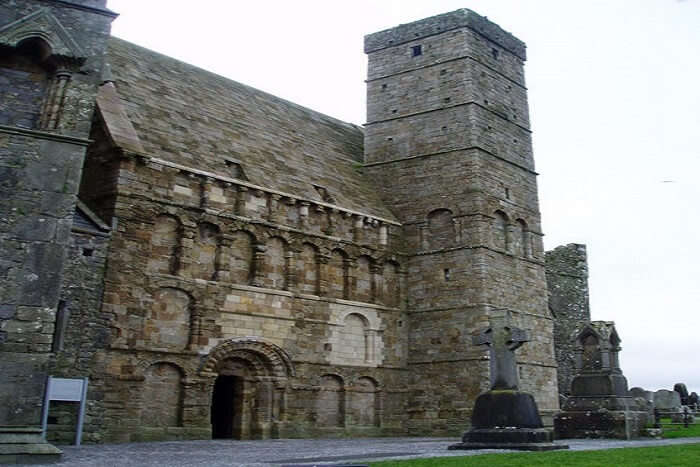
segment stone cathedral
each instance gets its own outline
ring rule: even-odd
[[[524,73],[525,43],[466,8],[368,35],[367,122],[360,128],[108,35],[115,14],[100,0],[1,0],[0,9],[0,281],[0,426],[38,427],[45,377],[89,378],[85,442],[122,442],[139,440],[460,434],[466,428],[476,396],[489,388],[488,354],[471,343],[472,333],[486,326],[490,315],[509,309],[517,326],[531,333],[533,339],[517,354],[521,389],[534,395],[546,424],[559,408],[554,336],[555,316],[548,295]],[[48,417],[50,441],[70,441],[74,428],[75,404],[53,402]]]

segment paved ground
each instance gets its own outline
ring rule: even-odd
[[[85,467],[137,467],[164,466],[173,467],[268,466],[281,467],[300,466],[361,465],[381,459],[475,455],[497,452],[509,452],[504,450],[460,451],[448,451],[447,447],[458,442],[459,438],[369,438],[367,439],[281,440],[249,441],[219,440],[90,445],[80,447],[66,446],[60,448],[64,451],[63,460],[56,466]],[[556,443],[568,444],[572,450],[590,450],[695,443],[700,443],[700,437],[668,440],[563,440]]]

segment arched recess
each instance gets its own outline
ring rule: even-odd
[[[156,218],[150,240],[151,250],[150,257],[148,263],[148,271],[163,274],[177,274],[179,262],[180,248],[182,229],[180,221],[177,217],[165,214],[161,214]]]
[[[373,260],[368,256],[364,255],[359,257],[357,261],[355,295],[354,300],[362,302],[373,302],[373,292],[374,288],[373,281],[372,266]]]
[[[358,378],[352,389],[350,401],[349,420],[349,424],[360,426],[379,426],[380,422],[379,414],[380,410],[379,404],[380,400],[378,392],[378,386],[377,381],[370,377],[365,376]]]
[[[338,356],[343,364],[352,365],[365,364],[373,361],[374,351],[374,344],[369,328],[369,322],[366,317],[358,313],[350,313],[344,318],[342,327],[339,330],[339,343]]]
[[[331,298],[348,298],[348,273],[347,254],[343,251],[339,249],[334,249],[331,253],[328,263],[327,272],[328,296]]]
[[[343,427],[345,423],[345,394],[344,381],[340,376],[331,374],[321,375],[315,411],[317,426],[324,428]]]
[[[530,251],[530,243],[528,227],[526,222],[522,219],[518,219],[516,220],[518,243],[518,254],[521,256],[526,258],[531,256]]]
[[[508,216],[504,212],[499,210],[494,213],[492,235],[492,243],[494,248],[505,251],[508,249]]]
[[[276,345],[253,338],[236,338],[219,343],[205,359],[200,372],[202,376],[216,378],[212,389],[211,408],[212,436],[219,438],[254,439],[265,439],[278,436],[279,424],[285,422],[285,394],[288,378],[294,376],[294,368],[288,354]]]
[[[582,358],[581,371],[594,371],[601,370],[602,366],[602,357],[600,349],[600,342],[598,336],[592,333],[582,335],[579,339],[582,352]]]
[[[148,367],[145,372],[143,386],[141,393],[141,426],[162,428],[182,426],[183,384],[184,374],[181,368],[174,364],[166,362],[157,362]]]
[[[164,287],[155,292],[152,305],[143,326],[142,333],[143,345],[151,350],[178,351],[185,350],[190,340],[191,324],[191,311],[194,305],[193,301],[189,294],[177,288]]]
[[[45,61],[47,56],[51,54],[49,44],[43,39],[36,37],[30,37],[20,42],[15,49],[5,54],[0,55],[0,74],[3,78],[2,88],[13,91],[0,94],[4,105],[0,105],[0,124],[36,129],[40,127],[40,122],[42,114],[42,107],[49,84],[50,72]]]
[[[230,275],[232,283],[248,285],[252,281],[253,268],[254,250],[255,238],[248,232],[240,230],[233,233],[231,237],[232,241],[230,254],[231,254],[230,262],[231,266]]]
[[[283,238],[277,237],[272,237],[267,241],[265,255],[264,276],[263,283],[265,287],[269,288],[286,290],[287,286],[287,260],[288,244]]]
[[[319,273],[318,248],[310,243],[304,243],[301,248],[297,262],[297,268],[298,288],[301,293],[312,294],[318,294],[319,288]]]
[[[431,249],[437,249],[450,247],[454,245],[455,241],[455,230],[453,220],[453,214],[451,210],[442,208],[431,211],[427,216],[428,224],[428,243]]]
[[[198,237],[192,250],[192,277],[196,279],[213,280],[216,272],[216,263],[220,241],[220,231],[217,225],[205,222],[198,225]]]
[[[401,302],[401,291],[400,282],[399,265],[392,261],[385,261],[383,265],[381,295],[383,304],[390,307],[399,307]]]

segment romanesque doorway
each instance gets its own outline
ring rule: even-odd
[[[286,419],[285,395],[288,376],[294,376],[291,361],[285,352],[277,346],[249,338],[227,340],[217,346],[207,358],[201,372],[213,376],[210,412],[212,439],[265,439],[278,437]]]
[[[240,420],[242,397],[242,381],[240,377],[229,375],[219,375],[215,381],[212,398],[211,413],[212,439],[225,439],[240,438]]]

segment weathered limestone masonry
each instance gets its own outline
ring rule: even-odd
[[[532,343],[517,357],[523,390],[533,393],[548,425],[558,406],[555,361],[553,357],[552,319],[548,311],[544,259],[524,74],[525,45],[495,24],[469,10],[459,10],[365,36],[365,51],[368,55],[368,110],[365,140],[365,171],[381,189],[382,198],[404,226],[404,250],[408,256],[407,309],[409,330],[408,365],[410,370],[409,433],[457,433],[463,429],[477,394],[488,389],[488,363],[482,351],[469,344],[472,332],[486,326],[492,313],[510,309],[517,327],[532,331]]]
[[[489,363],[484,352],[471,344],[471,335],[498,313],[511,312],[515,326],[528,331],[532,339],[516,360],[522,390],[534,395],[546,425],[558,407],[552,320],[547,304],[544,257],[523,68],[525,45],[481,16],[465,9],[366,36],[365,49],[369,55],[368,122],[364,130],[115,38],[108,39],[111,14],[101,1],[9,1],[0,4],[0,143],[2,196],[0,231],[0,353],[0,424],[37,425],[45,375],[90,378],[85,435],[86,442],[198,438],[248,438],[462,433],[478,394],[488,389]],[[68,443],[74,430],[74,405],[52,404],[48,439]]]
[[[587,255],[585,245],[577,244],[568,244],[546,252],[546,275],[549,293],[549,306],[554,319],[554,333],[555,351],[558,368],[558,387],[560,396],[568,397],[571,390],[571,382],[576,373],[576,357],[575,353],[576,337],[590,320]]]
[[[404,432],[407,327],[403,309],[404,259],[396,253],[401,227],[357,168],[362,158],[362,130],[114,38],[107,53],[113,76],[104,82],[97,97],[99,113],[94,125],[80,195],[104,219],[114,219],[101,315],[109,316],[111,332],[101,374],[92,374],[104,392],[102,407],[104,438],[114,441],[184,438],[250,438],[387,434]]]
[[[63,266],[68,246],[81,169],[91,123],[95,97],[111,22],[115,15],[103,9],[105,1],[41,1],[7,0],[0,7],[0,282],[0,426],[37,427],[40,423],[40,410],[48,364],[51,356],[54,328],[61,287]],[[3,447],[9,461],[13,455]]]

